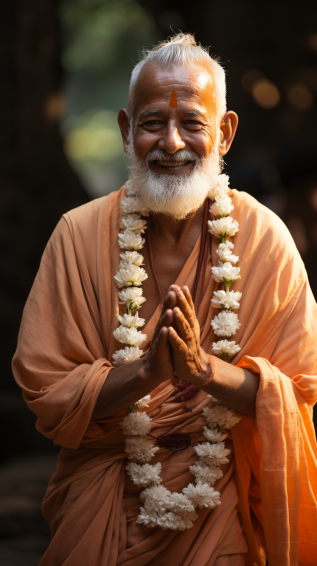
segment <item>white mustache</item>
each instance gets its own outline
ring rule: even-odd
[[[189,150],[183,149],[179,150],[173,154],[169,154],[167,151],[156,149],[149,152],[146,157],[146,162],[157,161],[155,160],[170,162],[189,161],[200,162],[201,160],[197,153]]]

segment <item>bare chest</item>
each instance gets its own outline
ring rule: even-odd
[[[166,295],[170,286],[175,283],[187,260],[192,250],[194,243],[183,250],[182,253],[171,245],[159,246],[151,246],[151,255],[149,247],[148,240],[142,251],[144,258],[144,267],[149,278],[143,284],[143,294],[146,299],[139,314],[143,318],[148,322],[158,306],[162,301]]]

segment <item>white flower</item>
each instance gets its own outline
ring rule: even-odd
[[[122,349],[116,351],[113,355],[114,365],[118,367],[119,366],[126,364],[138,359],[142,356],[144,350],[140,350],[139,347],[131,347],[127,346]]]
[[[212,276],[217,282],[232,283],[232,282],[241,278],[240,273],[240,268],[235,267],[234,268],[230,262],[224,262],[226,263],[219,262],[220,265],[218,267],[214,266],[211,268]]]
[[[220,401],[211,395],[209,394],[206,396],[211,399],[210,400],[214,403],[220,403]]]
[[[125,443],[125,451],[128,455],[128,458],[135,460],[139,463],[146,463],[150,461],[154,457],[155,453],[160,449],[154,446],[153,444],[144,438],[134,437],[126,438]]]
[[[230,213],[234,208],[231,198],[226,194],[225,194],[221,196],[217,196],[216,195],[214,204],[210,207],[210,212],[211,212],[217,217],[225,217],[229,215]]]
[[[137,198],[133,197],[125,197],[121,202],[120,204],[122,216],[129,214],[137,213],[143,216],[148,216],[149,212],[147,208],[142,205],[142,204]]]
[[[114,278],[118,287],[121,288],[124,286],[138,286],[142,285],[142,282],[148,278],[148,276],[145,270],[129,262],[126,267],[119,268]]]
[[[149,403],[151,400],[151,396],[149,395],[147,395],[145,396],[139,400],[133,405],[134,409],[140,410],[149,407]]]
[[[239,223],[231,217],[225,217],[217,220],[212,221],[208,220],[208,227],[209,225],[208,231],[213,235],[221,239],[225,241],[227,237],[233,237],[239,229]]]
[[[229,262],[233,264],[235,264],[238,260],[239,262],[239,256],[237,256],[232,254],[232,250],[235,246],[231,243],[227,239],[225,243],[220,243],[217,248],[216,253],[218,254],[219,258],[222,262]]]
[[[222,174],[218,176],[218,177],[216,185],[209,191],[208,195],[211,199],[215,199],[217,196],[221,196],[227,194],[229,191],[229,178],[226,174]]]
[[[160,484],[162,480],[159,475],[161,471],[161,464],[159,461],[156,465],[145,464],[141,465],[131,462],[129,462],[126,467],[126,469],[132,480],[134,484],[138,487],[142,487],[144,488],[152,484]]]
[[[121,258],[120,264],[120,268],[125,266],[126,268],[127,264],[131,263],[137,266],[143,265],[144,258],[142,255],[135,251],[126,251],[122,253],[120,253],[120,260]]]
[[[214,443],[219,443],[226,439],[227,435],[220,432],[219,432],[217,427],[212,430],[205,426],[204,429],[203,434],[208,441]]]
[[[218,336],[225,336],[229,337],[235,334],[238,329],[240,328],[241,324],[238,319],[238,317],[234,312],[222,310],[211,322],[211,326],[213,327],[214,333]]]
[[[140,506],[140,513],[136,521],[139,524],[141,524],[149,528],[153,528],[158,526],[157,523],[157,516],[154,514],[148,514],[144,508]]]
[[[203,412],[208,424],[212,426],[218,425],[221,429],[230,429],[230,427],[235,426],[241,419],[241,417],[237,416],[234,411],[225,405],[218,404],[212,407],[204,407]]]
[[[119,233],[118,236],[118,240],[120,248],[128,250],[139,250],[143,247],[145,243],[145,239],[141,237],[141,235],[129,229],[126,229],[123,233]]]
[[[203,463],[210,466],[218,466],[229,462],[226,457],[230,452],[230,450],[225,448],[225,445],[222,441],[218,444],[211,444],[207,442],[204,442],[193,447],[196,453]]]
[[[119,304],[124,304],[133,311],[139,308],[146,300],[143,296],[143,290],[135,287],[131,287],[123,290],[118,293],[119,300]]]
[[[194,512],[195,510],[191,501],[182,493],[175,492],[170,494],[170,500],[169,507],[174,513],[179,515],[183,517],[186,516],[190,513]]]
[[[151,428],[151,418],[144,412],[130,412],[123,420],[121,424],[121,428],[124,434],[128,437],[139,436],[144,437],[150,432]]]
[[[140,214],[136,214],[132,213],[134,214],[128,214],[127,216],[123,216],[121,219],[120,225],[120,229],[123,230],[129,229],[134,231],[135,232],[140,233],[144,233],[145,230],[147,225],[147,221],[141,218]]]
[[[193,527],[193,521],[199,516],[193,511],[189,516],[183,517],[173,512],[169,512],[164,515],[158,518],[157,521],[158,526],[164,530],[176,530],[183,531],[189,529]]]
[[[182,490],[185,495],[192,501],[194,507],[198,507],[201,509],[205,507],[209,507],[213,509],[217,505],[221,505],[220,498],[220,493],[218,492],[212,487],[205,483],[199,483],[195,486],[190,484]]]
[[[224,353],[231,357],[235,356],[241,349],[234,341],[222,340],[219,341],[212,344],[212,353],[217,356],[219,356]]]
[[[229,291],[227,292],[222,290],[214,292],[214,296],[211,300],[211,304],[216,308],[229,309],[233,310],[237,309],[241,306],[238,301],[241,299],[242,293],[240,292]]]
[[[145,340],[147,336],[136,330],[136,328],[129,328],[121,325],[112,333],[115,339],[124,344],[131,346],[139,346]]]
[[[149,528],[153,528],[158,526],[164,530],[176,530],[183,531],[193,527],[193,522],[198,516],[195,512],[191,513],[189,517],[184,518],[179,515],[177,515],[172,512],[168,512],[160,516],[155,513],[149,514],[142,506],[140,509],[141,513],[139,515],[137,519],[137,523],[145,525]]]
[[[211,467],[204,464],[199,460],[193,466],[189,466],[189,470],[195,477],[196,483],[206,483],[213,486],[223,475],[221,468],[217,467]]]
[[[145,322],[145,319],[141,318],[138,317],[138,313],[137,312],[134,316],[132,315],[124,314],[123,316],[119,315],[118,318],[121,325],[131,328],[136,328],[144,326]]]
[[[156,485],[158,486],[149,487],[143,491],[140,495],[140,499],[144,502],[144,507],[147,513],[153,513],[160,514],[165,513],[165,511],[169,509],[170,500],[171,492],[161,485]]]

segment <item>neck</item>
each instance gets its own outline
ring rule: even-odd
[[[200,233],[203,219],[205,202],[193,213],[192,213],[186,218],[182,220],[176,220],[163,214],[158,213],[154,214],[151,214],[151,230],[154,235],[168,241],[172,241],[175,246],[177,243],[185,237],[195,232]]]

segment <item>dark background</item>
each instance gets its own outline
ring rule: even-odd
[[[106,165],[93,158],[79,162],[70,157],[63,139],[72,129],[75,119],[94,104],[116,113],[126,102],[129,74],[138,58],[138,51],[146,42],[148,47],[175,31],[194,32],[198,41],[211,47],[210,52],[219,56],[227,72],[228,108],[237,111],[240,120],[237,135],[226,161],[232,187],[248,192],[276,212],[289,227],[306,266],[313,291],[317,296],[317,19],[316,2],[303,1],[292,4],[281,1],[198,1],[193,3],[169,0],[121,0],[116,2],[92,0],[12,0],[0,6],[0,71],[1,75],[0,106],[0,253],[1,356],[0,439],[0,553],[4,557],[3,566],[17,564],[35,566],[48,542],[48,530],[40,516],[39,505],[48,479],[54,470],[58,448],[34,430],[35,417],[25,406],[20,392],[13,379],[10,366],[23,309],[48,238],[63,213],[119,186],[124,178],[124,164],[120,154]],[[84,65],[79,51],[79,63],[67,63],[67,50],[85,40],[89,47],[97,35],[101,40]],[[107,29],[106,22],[110,17],[119,22],[117,35]],[[97,172],[102,181],[97,191],[94,182]],[[100,19],[103,14],[105,25],[94,31]],[[145,24],[137,26],[135,13]],[[95,102],[98,92],[102,92],[102,101]],[[104,60],[99,53],[108,54]]]

